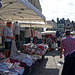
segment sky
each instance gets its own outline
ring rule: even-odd
[[[54,19],[56,22],[57,17],[60,19],[65,18],[65,20],[68,19],[71,21],[75,21],[75,0],[40,0],[41,7],[42,9],[42,13],[46,18],[46,20],[50,20]]]

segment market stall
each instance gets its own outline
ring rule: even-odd
[[[9,58],[5,58],[3,54],[1,52],[0,55],[0,59],[1,57],[0,63],[1,61],[0,66],[1,64],[0,70],[0,74],[3,75],[3,74],[6,75],[4,74],[9,75],[7,74],[12,75],[10,74],[14,75],[18,75],[18,74],[22,75],[24,72],[28,74],[25,75],[28,75],[32,70],[35,66],[36,65],[40,62],[38,60],[41,58],[34,56],[22,53],[19,53],[16,47],[16,45],[15,41],[12,41],[11,54]],[[27,72],[26,70],[27,68]],[[3,68],[3,66],[4,66],[4,67]]]
[[[37,21],[41,22],[45,22],[45,18],[38,9],[37,9],[26,0],[2,0],[3,5],[2,6],[0,9],[0,19],[4,19],[2,20],[6,22],[9,20],[13,22],[16,21],[21,22],[26,21],[30,21],[28,22],[32,21],[30,22],[34,21],[37,22]],[[13,47],[11,51],[12,52],[9,58],[5,58],[3,54],[4,53],[0,53],[1,62],[0,60],[1,63],[0,64],[1,68],[0,66],[0,74],[3,75],[3,74],[6,75],[4,74],[9,75],[7,74],[12,75],[18,75],[18,74],[22,75],[24,73],[26,75],[26,74],[28,75],[30,73],[37,63],[39,63],[38,60],[39,59],[41,58],[37,56],[39,55],[33,55],[33,56],[28,54],[20,53],[18,51],[16,47],[16,44],[13,44]],[[45,54],[44,52],[43,56]],[[26,70],[27,68],[27,72]]]
[[[41,33],[43,37],[43,41],[46,45],[47,43],[50,49],[49,50],[49,51],[52,50],[54,50],[56,48],[55,37],[56,31],[44,31],[46,32],[41,32]]]
[[[5,21],[2,19],[0,19],[0,52],[4,52],[5,51],[4,47],[5,49],[4,45],[4,41],[3,34],[3,30],[5,25]]]

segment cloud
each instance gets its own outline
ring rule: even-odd
[[[64,17],[65,19],[70,18],[68,19],[74,20],[75,18],[75,14],[74,16],[75,10],[75,1],[73,0],[40,0],[40,3],[43,11],[42,12],[44,16],[45,16],[47,20],[52,20],[52,19],[56,20],[57,17],[62,18]]]
[[[69,6],[74,6],[74,4],[72,3],[68,3]]]

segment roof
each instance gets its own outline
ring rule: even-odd
[[[1,9],[0,7],[0,18],[5,19],[3,20],[8,20],[15,21],[13,20],[20,21],[40,21],[38,22],[42,21],[45,22],[45,18],[44,15],[41,15],[43,14],[28,1],[26,0],[2,0],[3,5]]]

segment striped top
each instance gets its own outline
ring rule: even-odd
[[[72,36],[67,36],[61,41],[61,45],[64,49],[64,57],[68,52],[72,52],[70,51],[75,50],[75,38],[70,37]]]

